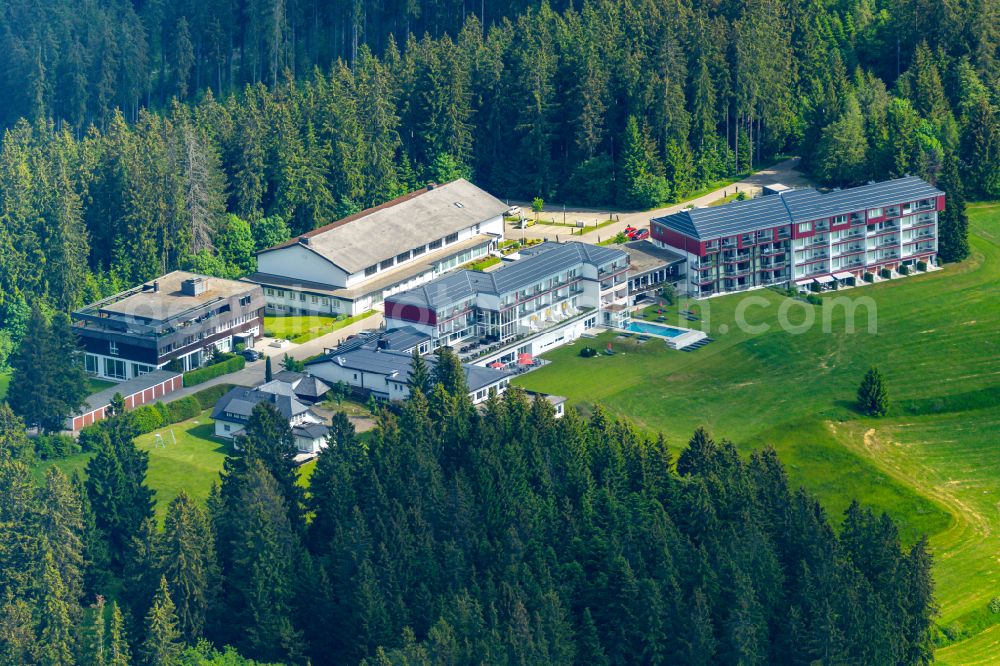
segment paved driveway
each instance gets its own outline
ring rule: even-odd
[[[799,158],[795,157],[759,171],[738,182],[688,201],[649,211],[612,212],[616,222],[603,228],[587,232],[581,236],[572,236],[570,227],[547,225],[541,222],[524,230],[517,229],[516,223],[507,224],[506,238],[539,238],[547,240],[575,240],[594,243],[610,238],[630,225],[639,228],[648,228],[650,219],[674,213],[692,206],[704,206],[740,191],[751,193],[758,192],[762,185],[780,183],[795,187],[803,187],[811,184],[798,169]],[[594,209],[578,208],[565,211],[565,219],[570,225],[581,219],[589,225],[608,219],[609,210],[605,209]],[[540,213],[540,219],[561,222],[564,216],[562,208],[551,207]]]

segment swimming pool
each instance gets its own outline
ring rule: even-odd
[[[654,323],[637,321],[631,321],[625,326],[625,330],[633,332],[672,338],[690,331],[684,329],[677,328]]]

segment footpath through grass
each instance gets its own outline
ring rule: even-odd
[[[518,380],[527,388],[565,395],[578,405],[600,403],[613,413],[630,418],[649,432],[663,432],[674,446],[682,447],[696,427],[706,425],[717,438],[731,438],[744,452],[769,443],[777,449],[792,480],[817,494],[836,523],[853,497],[891,515],[899,522],[907,543],[924,533],[931,536],[941,624],[955,644],[939,652],[946,663],[974,663],[986,645],[996,645],[999,614],[988,614],[986,604],[1000,593],[1000,450],[997,446],[1000,429],[1000,311],[1000,204],[970,206],[973,257],[939,271],[844,291],[842,295],[854,299],[866,298],[877,314],[877,332],[868,333],[866,308],[856,310],[855,333],[846,333],[846,309],[807,305],[767,290],[691,304],[703,314],[701,323],[678,320],[672,307],[666,324],[706,329],[716,341],[693,353],[674,352],[655,339],[639,345],[608,334],[591,345],[603,350],[609,340],[618,353],[586,360],[578,356],[581,343],[545,355],[555,362]],[[895,408],[886,419],[866,419],[852,409],[856,388],[866,369],[876,364],[886,376]],[[793,325],[815,316],[816,325],[792,331],[783,330],[777,324],[782,310]],[[737,325],[738,310],[748,324],[767,324],[769,330],[752,332]]]
[[[282,338],[298,344],[304,343],[350,325],[373,315],[373,310],[353,317],[344,317],[317,315],[265,316],[264,321],[264,329],[266,337]]]

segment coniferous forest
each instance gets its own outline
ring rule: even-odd
[[[30,330],[66,330],[65,312],[177,267],[232,278],[253,272],[255,251],[428,183],[467,177],[498,196],[617,209],[652,209],[787,155],[800,155],[811,178],[831,188],[916,173],[949,195],[940,223],[940,257],[955,261],[967,255],[964,199],[1000,197],[1000,12],[996,0],[340,0],[4,0],[0,10],[0,372]],[[85,482],[51,469],[39,484],[28,473],[34,456],[22,422],[0,404],[0,664],[238,664],[245,657],[286,664],[637,663],[927,663],[934,601],[925,544],[903,548],[892,520],[853,506],[838,534],[814,498],[790,487],[772,450],[741,459],[731,445],[698,431],[689,444],[651,440],[603,414],[555,416],[514,390],[479,413],[469,405],[450,362],[441,374],[408,404],[383,412],[373,439],[361,441],[340,416],[307,493],[295,483],[290,435],[275,414],[262,409],[205,507],[181,494],[157,524],[133,415],[119,414],[96,429]]]
[[[465,175],[502,198],[542,198],[567,204],[642,209],[677,200],[705,185],[746,171],[781,154],[801,154],[808,170],[821,184],[847,185],[915,173],[943,187],[950,202],[942,221],[942,259],[958,259],[965,255],[963,197],[1000,197],[1000,9],[993,0],[954,3],[929,0],[588,0],[581,2],[438,0],[323,2],[316,0],[87,0],[7,0],[0,8],[0,124],[5,127],[0,167],[0,361],[16,345],[33,304],[65,310],[180,266],[222,276],[251,272],[255,250],[420,186]]]
[[[408,403],[380,413],[374,437],[362,443],[343,413],[334,418],[332,445],[321,454],[307,496],[296,483],[295,448],[286,422],[269,402],[260,405],[204,508],[181,492],[157,527],[145,475],[148,455],[135,449],[135,416],[129,411],[102,422],[85,483],[51,468],[40,488],[27,477],[32,450],[17,419],[0,407],[0,664],[239,664],[243,655],[265,662],[296,664],[692,664],[929,663],[933,591],[925,542],[903,549],[893,520],[851,505],[838,537],[815,499],[790,485],[772,449],[741,459],[732,445],[698,430],[674,461],[663,439],[648,439],[598,409],[586,419],[571,411],[559,421],[547,400],[529,401],[519,388],[490,399],[480,413],[467,399],[457,359],[445,353],[427,397],[417,388]]]

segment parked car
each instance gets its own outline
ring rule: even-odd
[[[241,354],[247,362],[254,362],[262,358],[262,354],[255,350],[251,349],[247,349],[243,351],[242,350]]]
[[[630,239],[632,239],[635,233],[639,231],[637,228],[630,225],[627,225],[623,233]]]
[[[643,230],[638,230],[630,237],[635,241],[648,239],[650,235],[649,229],[641,229]]]
[[[522,213],[520,206],[515,205],[509,208],[504,214],[507,217],[519,217]]]

